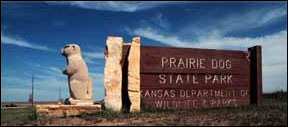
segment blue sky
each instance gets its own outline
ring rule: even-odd
[[[132,38],[137,35],[141,37],[141,43],[144,45],[186,47],[220,49],[248,50],[246,49],[255,45],[262,45],[263,54],[263,92],[270,92],[281,90],[287,91],[287,2],[79,2],[75,1],[71,2],[1,2],[1,102],[12,101],[27,101],[31,85],[31,75],[35,74],[35,92],[36,100],[47,101],[53,101],[58,99],[58,88],[62,87],[62,96],[67,97],[69,96],[66,76],[62,75],[61,71],[66,65],[65,59],[59,53],[60,49],[69,42],[78,43],[82,48],[83,56],[88,65],[89,71],[94,80],[93,88],[94,100],[100,100],[104,98],[104,89],[103,85],[104,71],[104,47],[107,36],[120,36],[124,37],[125,42],[130,42]]]

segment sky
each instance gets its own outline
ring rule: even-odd
[[[86,2],[82,1],[64,2],[1,2],[1,102],[20,101],[28,101],[28,96],[31,91],[31,76],[35,75],[35,101],[56,101],[58,98],[59,88],[61,88],[63,98],[69,97],[67,81],[67,77],[60,72],[65,68],[66,64],[65,58],[60,54],[60,49],[68,43],[75,43],[80,45],[83,53],[83,57],[87,63],[89,69],[89,73],[93,79],[93,97],[95,101],[104,99],[104,68],[105,64],[104,55],[104,47],[107,36],[119,36],[123,37],[125,42],[130,42],[134,36],[141,36],[141,45],[183,47],[217,49],[230,49],[247,51],[248,48],[257,45],[262,45],[263,73],[263,89],[264,93],[274,92],[280,90],[287,91],[287,2],[170,2],[120,2],[116,1],[112,2]]]

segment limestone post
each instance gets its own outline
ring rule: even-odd
[[[104,78],[105,98],[105,108],[108,109],[115,111],[121,111],[122,109],[122,95],[121,91],[122,87],[122,67],[121,65],[122,53],[123,39],[120,37],[113,37],[109,36],[107,39],[106,43],[105,56],[105,67]]]
[[[130,108],[130,112],[139,112],[140,110],[140,37],[135,37],[132,42],[131,45],[129,54],[128,59],[128,94],[131,104]]]

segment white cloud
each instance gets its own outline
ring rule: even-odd
[[[269,11],[265,14],[263,16],[259,22],[258,26],[260,26],[273,21],[274,20],[283,16],[287,15],[287,9],[281,8],[276,8],[278,9],[274,9]]]
[[[83,55],[88,58],[93,59],[100,58],[104,58],[104,52],[84,52]]]
[[[272,8],[266,9],[268,8],[263,8],[261,9],[253,10],[249,12],[243,14],[242,16],[236,15],[230,17],[226,17],[228,18],[223,20],[224,21],[223,25],[229,22],[230,22],[229,25],[231,25],[235,27],[234,29],[243,29],[252,28],[261,27],[268,24],[273,22],[277,20],[277,19],[287,15],[287,9],[285,8]],[[226,28],[230,28],[229,26]]]
[[[1,33],[1,44],[15,45],[16,46],[28,48],[33,49],[39,50],[50,51],[55,51],[53,50],[48,48],[48,47],[35,44],[33,44],[29,42],[27,42],[27,41],[20,38],[15,38],[7,36],[3,34],[2,35],[2,30]]]
[[[82,59],[84,59],[86,63],[90,64],[94,64],[97,63],[88,57],[83,56],[85,57]]]
[[[263,51],[264,61],[268,61],[268,59],[273,63],[277,62],[280,63],[287,62],[287,30],[280,31],[280,32],[265,36],[252,38],[250,37],[224,37],[220,36],[208,35],[205,37],[203,36],[199,38],[199,41],[180,40],[178,36],[172,35],[164,35],[151,28],[140,28],[133,31],[129,31],[136,35],[157,41],[158,41],[171,46],[180,47],[203,48],[230,49],[231,47],[235,49],[242,49],[254,46],[255,45],[262,45],[263,47]]]
[[[164,35],[159,32],[156,30],[149,27],[146,28],[140,28],[133,30],[127,29],[129,33],[136,34],[134,35],[140,36],[157,41],[161,42],[165,44],[174,46],[181,47],[186,46],[192,44],[179,39],[179,37],[175,36],[170,36]]]
[[[91,64],[95,64],[96,62],[95,63],[96,60],[94,59],[104,59],[104,51],[102,52],[97,51],[93,52],[83,52],[83,57],[85,61],[86,62]]]
[[[266,8],[264,7],[259,9],[253,9],[242,13],[234,13],[228,14],[220,18],[216,17],[213,17],[213,20],[211,20],[211,16],[215,16],[216,15],[212,15],[204,14],[200,16],[202,17],[198,19],[194,19],[196,20],[183,25],[184,27],[180,29],[176,32],[183,35],[184,34],[188,35],[192,37],[206,36],[209,35],[214,34],[212,35],[222,36],[228,33],[231,33],[246,30],[263,27],[267,25],[275,22],[282,18],[283,19],[287,18],[287,9],[285,8]],[[227,10],[223,10],[221,11],[225,11]]]
[[[63,69],[59,67],[47,67],[47,69],[44,68],[42,72],[44,72],[49,75],[55,77],[53,78],[62,79],[67,76],[63,74],[62,75],[62,70],[63,72],[64,68]]]
[[[281,90],[287,91],[287,63],[282,63],[284,64],[270,65],[263,66],[262,75],[263,75],[262,80],[263,78],[263,86],[264,92],[273,92]]]
[[[61,74],[62,72],[61,68],[53,67],[49,67],[49,71],[50,69],[53,73],[54,72],[58,74]]]
[[[147,2],[135,2],[131,1],[127,2],[119,1],[72,1],[62,2],[56,1],[58,2],[45,2],[49,4],[53,4],[68,5],[86,9],[101,10],[111,11],[124,12],[133,12],[141,10],[145,10],[161,6],[171,4],[184,3],[182,2],[163,2],[159,1]]]
[[[170,28],[170,24],[163,14],[161,13],[160,13],[155,16],[157,17],[153,17],[152,21],[154,21],[157,25],[163,29],[169,30],[168,29]]]

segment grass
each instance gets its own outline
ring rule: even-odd
[[[49,118],[43,117],[37,118],[35,113],[35,109],[25,109],[1,110],[1,126],[12,125],[26,125],[31,126],[35,125],[39,126],[44,125],[60,125],[58,126],[67,125],[119,125],[117,126],[126,125],[131,125],[135,126],[142,125],[152,125],[179,126],[184,126],[188,125],[193,126],[212,126],[216,125],[220,126],[224,125],[228,126],[232,125],[239,126],[256,126],[260,125],[265,126],[287,126],[287,100],[271,99],[264,99],[264,105],[260,106],[243,106],[237,107],[215,108],[198,109],[182,110],[162,110],[150,109],[148,108],[141,111],[141,113],[136,113],[128,114],[110,111],[106,110],[92,114],[83,114],[77,117],[59,118]]]
[[[274,99],[265,99],[264,105],[260,106],[254,106],[256,105],[248,106],[233,107],[217,108],[210,108],[183,110],[172,110],[146,109],[140,113],[132,114],[124,114],[115,112],[107,111],[99,112],[92,115],[81,116],[82,119],[86,119],[88,121],[99,118],[105,118],[112,123],[109,125],[114,125],[112,121],[119,119],[126,122],[125,126],[126,125],[139,125],[132,121],[134,120],[145,121],[145,119],[149,119],[148,121],[154,125],[177,126],[183,126],[187,125],[194,126],[199,126],[206,125],[204,126],[217,125],[228,125],[251,126],[287,126],[287,101],[280,100]]]
[[[1,110],[1,126],[4,125],[12,125],[18,126],[25,125],[29,124],[34,121],[37,120],[35,109],[36,108],[28,108],[30,107],[23,109],[13,109]]]
[[[109,118],[123,118],[128,117],[131,115],[129,114],[125,114],[120,112],[116,112],[109,110],[103,110],[105,111],[97,112],[96,112],[92,114],[88,114],[84,113],[79,116],[83,118],[84,118],[92,116],[93,117]]]

